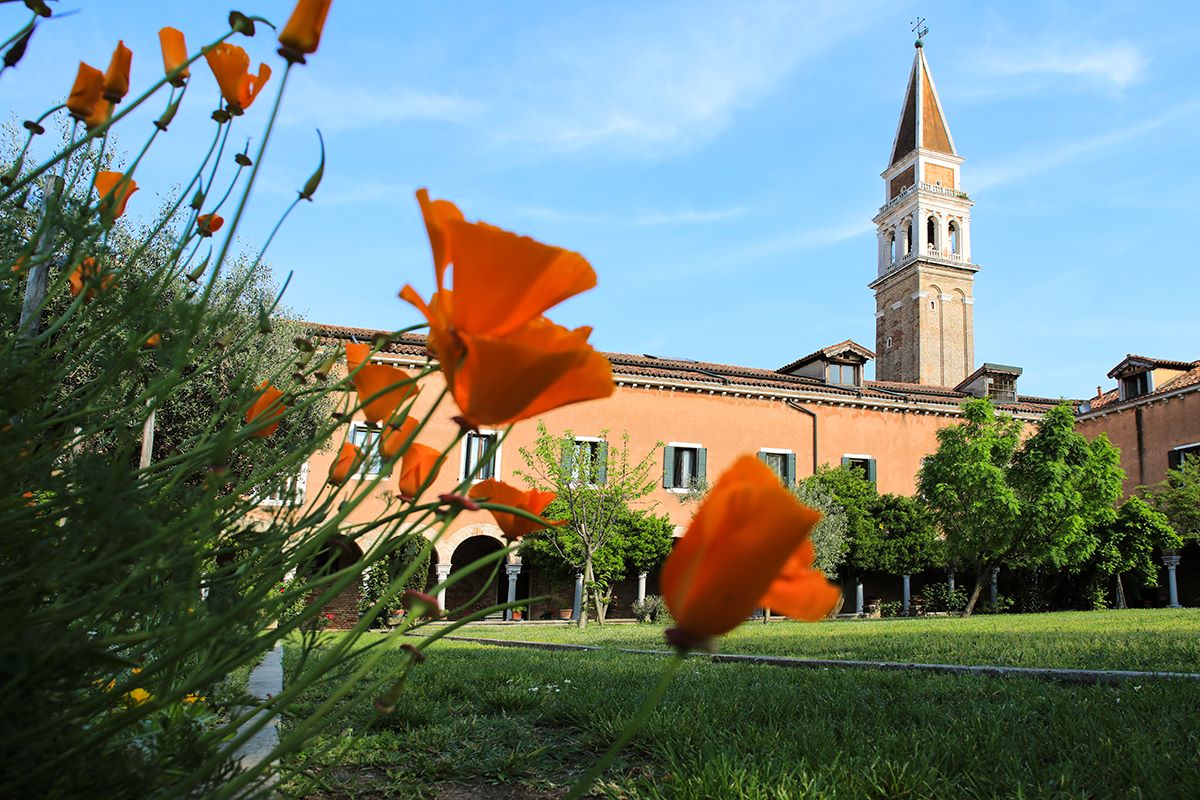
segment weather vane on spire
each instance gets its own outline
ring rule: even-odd
[[[915,43],[915,47],[919,48],[923,47],[923,38],[928,34],[929,30],[924,18],[918,17],[917,20],[912,23],[912,29],[918,38]]]

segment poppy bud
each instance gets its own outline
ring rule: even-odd
[[[23,127],[35,135],[40,135],[45,133],[44,127],[37,122],[32,120],[25,120],[23,123]]]
[[[416,617],[427,617],[431,619],[441,615],[436,598],[428,594],[409,589],[403,592],[401,599],[402,606],[411,614]]]
[[[406,643],[401,645],[400,649],[408,653],[412,661],[417,664],[424,663],[427,659],[424,653],[413,645]]]
[[[182,96],[170,104],[159,119],[153,123],[161,132],[166,132],[169,125],[178,111]]]
[[[202,189],[198,189],[194,195],[190,205],[191,208],[198,211],[203,205],[205,198],[205,193]]]
[[[229,27],[235,32],[240,33],[248,37],[253,37],[255,34],[255,25],[253,19],[238,11],[235,10],[230,12],[228,19]]]
[[[183,33],[177,29],[168,26],[160,29],[159,35],[165,72],[170,83],[178,88],[183,86],[190,73],[187,66],[188,58],[185,40]]]
[[[114,50],[109,66],[104,78],[104,98],[113,103],[118,103],[129,91],[132,52],[125,46],[122,39]]]
[[[14,66],[18,63],[25,53],[27,45],[35,28],[31,27],[21,37],[5,54],[3,61],[3,67],[6,68]]]
[[[310,340],[302,337],[296,337],[293,341],[294,344],[299,350],[311,353],[315,351],[315,347]]]
[[[338,353],[334,352],[328,356],[320,364],[314,374],[318,380],[323,381],[327,379],[330,372],[339,359]]]
[[[235,153],[234,160],[239,166],[246,167],[250,167],[253,163],[246,153]]]
[[[325,155],[323,143],[323,138],[318,128],[317,131],[320,143],[320,147],[321,153],[319,166],[306,183],[303,189],[299,194],[299,198],[311,201],[313,195],[319,186],[322,180],[325,163]]]
[[[260,303],[258,307],[258,332],[265,335],[272,331],[272,325],[266,308]]]

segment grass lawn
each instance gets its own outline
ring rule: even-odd
[[[1200,684],[1159,679],[1113,687],[1068,686],[1031,680],[845,670],[793,670],[692,660],[684,665],[650,722],[594,791],[607,798],[1000,798],[1200,798]],[[430,648],[428,661],[413,670],[396,713],[380,717],[366,697],[349,703],[300,760],[304,774],[285,785],[288,792],[312,797],[481,798],[555,798],[611,743],[658,675],[663,659],[610,652],[564,653],[509,649],[443,642]],[[824,642],[823,656],[835,649],[834,638],[849,635],[855,643],[841,645],[849,657],[867,657],[862,641],[873,641],[872,657],[899,658],[869,631],[899,632],[906,623],[809,625],[808,631],[779,625],[766,634],[746,627],[723,647],[732,652],[753,641],[794,652],[799,643]],[[907,629],[926,643],[912,652],[945,653],[981,637],[929,620]],[[1164,647],[1147,654],[1152,616],[1130,616],[1126,638],[1137,641],[1138,667],[1183,667]],[[1091,615],[1094,636],[1115,642],[1111,621],[1123,615]],[[1067,627],[1071,640],[1086,643],[1084,615],[1045,615],[1076,623]],[[657,633],[610,627],[604,632],[626,644]],[[1164,636],[1182,642],[1188,617],[1174,614]],[[1131,666],[1114,643],[1108,660],[1087,665]],[[319,686],[303,702],[316,705],[328,694]],[[1024,629],[1029,618],[1009,617],[1004,620]],[[285,655],[285,670],[294,668],[295,648]],[[1060,646],[1051,652],[1070,662],[1068,649]]]
[[[1124,611],[1070,612],[1017,615],[979,615],[966,619],[948,617],[824,622],[809,624],[780,621],[746,623],[719,642],[721,652],[818,658],[956,664],[1200,672],[1200,609],[1141,609]],[[590,625],[583,632],[568,624],[470,626],[462,635],[634,648],[663,649],[662,626],[618,624]]]

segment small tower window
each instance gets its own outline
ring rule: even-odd
[[[893,340],[891,336],[887,336],[885,340],[885,350],[891,350],[893,345]]]
[[[957,223],[953,221],[951,221],[948,228],[949,234],[949,242],[951,253],[955,255],[960,254],[960,242],[959,231]]]
[[[937,224],[934,217],[930,216],[927,220],[927,246],[929,251],[936,252],[938,248],[937,235]]]

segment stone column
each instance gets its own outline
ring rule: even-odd
[[[993,567],[991,571],[990,592],[990,596],[993,612],[997,611],[998,597],[998,579],[999,567]]]
[[[1179,601],[1176,577],[1176,570],[1181,560],[1181,556],[1175,551],[1169,550],[1164,552],[1162,559],[1164,565],[1168,571],[1168,580],[1169,602],[1168,607],[1173,608],[1180,608],[1182,607]]]
[[[572,610],[572,619],[576,621],[580,620],[582,607],[583,583],[583,573],[577,573],[575,581],[574,594]]]
[[[435,566],[437,582],[441,584],[449,577],[452,565],[449,563],[437,563]],[[437,595],[438,608],[445,611],[445,588],[441,588]]]
[[[519,575],[521,571],[521,564],[506,564],[506,572],[508,579],[507,603],[513,603],[516,601],[517,581]],[[512,621],[512,609],[505,609],[505,619]]]
[[[648,573],[646,572],[640,572],[638,578],[637,601],[640,602],[644,601],[646,596],[646,588]]]
[[[910,610],[911,593],[910,590],[911,588],[910,575],[906,574],[902,576],[903,581],[902,612],[907,615]]]
[[[955,590],[955,572],[952,570],[947,570],[947,574],[948,588],[950,593],[953,593]]]
[[[856,614],[861,616],[864,612],[864,596],[863,585],[861,579],[856,579]]]

